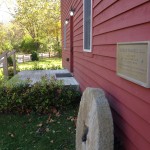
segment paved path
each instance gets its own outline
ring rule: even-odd
[[[49,78],[53,76],[58,80],[63,80],[64,84],[64,85],[68,86],[66,85],[70,85],[75,86],[78,90],[79,88],[79,84],[74,77],[56,77],[56,74],[66,74],[70,73],[67,69],[63,69],[61,70],[37,70],[29,71],[31,70],[22,71],[17,74],[21,80],[25,80],[28,79],[32,80],[32,83],[30,84],[33,84],[41,80],[41,77],[46,75]]]

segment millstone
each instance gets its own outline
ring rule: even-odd
[[[110,108],[104,92],[102,89],[91,88],[87,88],[83,93],[82,99],[81,99],[77,122],[76,137],[76,150],[113,150],[114,137],[113,134],[113,121]]]

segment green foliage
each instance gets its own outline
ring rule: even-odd
[[[26,67],[18,69],[19,72],[25,70],[55,70],[62,69],[62,66],[60,65],[56,65],[58,64],[54,65],[54,64],[47,66],[39,65],[38,62],[35,62],[33,66],[29,67]]]
[[[28,33],[32,38],[34,40],[29,42],[35,43],[33,42],[37,43],[38,48],[42,51],[49,51],[50,47],[49,45],[51,44],[53,40],[57,40],[55,41],[60,42],[61,38],[61,30],[60,11],[60,0],[54,0],[56,1],[50,0],[52,1],[30,0],[18,0],[17,3],[18,3],[18,7],[17,12],[15,16],[15,23],[16,21],[19,25],[20,23],[22,27],[25,31],[27,35]],[[32,44],[30,43],[29,44],[32,48]],[[28,49],[23,49],[26,50]],[[31,49],[34,50],[36,49]]]
[[[0,24],[0,53],[4,52],[3,51],[15,49],[18,52],[30,53],[31,51],[35,51],[39,50],[42,52],[49,51],[51,50],[51,46],[53,43],[53,41],[61,42],[61,31],[60,10],[60,0],[43,0],[45,1],[37,0],[17,0],[17,7],[15,12],[16,13],[11,15],[14,16],[14,20],[10,24],[6,25]]]
[[[2,47],[3,51],[10,50],[10,52],[13,48],[12,43],[11,45],[11,41],[7,40],[3,43]]]
[[[24,35],[24,38],[21,44],[21,47],[20,47],[24,53],[31,53],[33,51],[37,51],[39,48],[40,43],[39,42],[34,40],[30,35],[26,35],[25,37]]]
[[[59,42],[56,41],[52,46],[53,50],[53,51],[58,53],[58,57],[61,57],[62,55],[62,50]]]
[[[63,68],[59,65],[55,65],[53,64],[46,67],[41,66],[43,65],[39,65],[37,64],[39,63],[35,62],[33,67],[31,68],[30,69],[31,70],[54,70],[61,69]],[[27,69],[24,70],[29,70],[29,69],[28,67]]]
[[[10,29],[9,29],[4,25],[0,24],[0,53],[1,53],[7,50],[12,50],[13,48],[12,43],[11,45],[10,35],[7,35],[10,33]]]
[[[12,23],[4,25],[6,24],[0,24],[0,53],[2,53],[2,52],[7,50],[12,51],[10,50],[14,49],[18,51],[20,50],[21,44],[22,41],[25,33],[24,32],[25,29],[21,27],[21,26],[14,22]]]
[[[11,67],[9,67],[8,70],[8,74],[9,78],[13,77],[14,75],[14,69]]]
[[[67,87],[63,86],[63,82],[59,80],[55,80],[55,78],[48,79],[48,76],[43,76],[40,82],[38,82],[31,86],[30,81],[31,80],[29,80],[25,82],[18,82],[14,84],[16,82],[4,84],[0,88],[0,93],[1,97],[0,102],[0,112],[4,112],[23,113],[34,112],[32,111],[39,113],[49,113],[51,107],[55,107],[60,108],[65,107],[69,105],[79,101],[80,97],[80,92],[70,86]]]
[[[8,66],[13,66],[13,60],[11,56],[7,58]]]
[[[31,54],[31,60],[34,61],[38,61],[39,60],[39,56],[37,52],[35,51],[34,50]]]
[[[44,59],[41,59],[38,61],[27,62],[19,64],[18,65],[18,71],[29,70],[53,70],[62,69],[62,60],[59,58],[48,58]]]
[[[19,24],[14,21],[12,21],[14,22],[8,25],[10,26],[6,27],[11,31],[9,34],[9,38],[13,47],[13,49],[14,49],[18,52],[22,51],[25,49],[21,49],[21,47],[22,41],[23,41],[26,34],[25,33],[25,29]]]
[[[3,80],[3,68],[0,68],[0,83],[1,85],[1,80]]]

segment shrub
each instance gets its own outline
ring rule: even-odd
[[[23,41],[21,43],[20,48],[22,52],[26,53],[30,53],[31,51],[35,51],[39,49],[40,43],[39,41],[34,39],[28,34],[27,34],[23,37]]]
[[[58,57],[61,57],[62,55],[62,51],[61,47],[60,42],[56,41],[58,42],[54,42],[54,44],[52,46],[54,52],[57,52]]]
[[[13,77],[14,75],[14,69],[11,67],[9,67],[8,70],[8,74],[9,78]]]
[[[40,113],[46,113],[50,112],[51,108],[51,107],[62,108],[72,104],[79,101],[80,99],[80,92],[70,86],[67,87],[63,86],[63,82],[58,80],[53,79],[55,78],[48,79],[45,75],[40,82],[38,82],[31,86],[30,81],[30,80],[24,82],[16,81],[18,82],[11,81],[11,83],[7,82],[7,84],[2,84],[4,85],[0,87],[0,93],[1,97],[0,102],[0,112],[6,113],[4,112],[23,113],[35,112]]]
[[[8,66],[13,66],[13,61],[12,57],[8,57],[7,60],[8,62]]]
[[[39,60],[39,56],[37,52],[35,51],[34,50],[31,54],[31,60],[34,61],[38,61]]]

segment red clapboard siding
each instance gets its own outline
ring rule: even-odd
[[[80,2],[77,7],[76,5],[75,7],[77,8],[75,14],[74,18],[74,22],[77,23],[77,21],[75,21],[79,18],[82,18],[83,13],[82,15],[83,5],[81,1]]]
[[[112,83],[121,88],[122,88],[130,93],[134,94],[136,96],[140,97],[144,101],[150,104],[150,92],[149,94],[150,90],[148,89],[146,89],[133,83],[123,79],[117,76],[116,77],[116,73],[105,67],[100,64],[101,63],[96,64],[94,60],[93,62],[91,58],[89,61],[89,58],[85,57],[77,56],[77,53],[75,53],[76,55],[76,61],[78,58],[78,62],[79,62],[83,65],[84,63],[86,68],[88,65],[88,70],[90,67],[90,71],[95,73]]]
[[[82,46],[83,42],[84,41],[79,40],[81,41],[74,41],[74,46]]]
[[[76,36],[82,33],[83,33],[83,26],[81,26],[78,28],[79,29],[74,32],[74,36]]]
[[[69,69],[70,65],[70,63],[66,61],[66,60],[70,54],[70,51],[66,50],[64,50],[62,54],[63,56],[63,58],[62,63],[64,67],[65,65],[65,68]]]
[[[139,150],[149,150],[150,144],[146,139],[142,138],[143,137],[139,135],[134,129],[134,128],[131,127],[127,122],[117,115],[114,116],[114,117],[118,126],[120,127],[120,129],[125,131],[124,133],[129,139],[133,144],[134,146],[135,147]],[[126,145],[126,149],[128,150],[128,145]],[[121,124],[119,123],[122,122]],[[128,144],[127,142],[126,144]]]
[[[74,37],[74,42],[83,40],[83,34],[82,33],[78,34],[78,35]]]
[[[138,132],[134,132],[132,129],[130,132],[129,128],[130,130],[131,126],[130,129],[128,124],[128,130],[125,130],[125,128],[123,128],[124,129],[126,134],[129,134],[131,135],[131,137],[135,135],[135,136],[138,141],[136,144],[141,148],[143,147],[145,150],[149,150],[145,148],[148,148],[144,146],[147,145],[149,146],[149,143],[144,140],[141,136],[136,133]],[[82,72],[83,68],[82,67],[79,71],[81,76],[83,74],[84,74],[85,77],[84,80],[82,79],[83,81],[86,80],[85,83],[86,81],[90,82],[85,84],[88,84],[88,86],[92,86],[89,84],[92,82],[95,82],[89,78],[88,77],[85,71],[85,74],[83,73]],[[125,113],[125,114],[129,120],[130,123],[135,122],[139,122],[139,120],[137,121],[130,118],[132,117],[130,117],[131,115],[132,113],[128,113],[131,114],[129,115],[127,114],[126,113],[126,112],[130,112],[127,110],[125,110]],[[119,118],[119,121],[121,120],[122,120],[121,123],[123,123],[121,124],[118,121],[118,123],[121,128],[122,128],[122,125],[123,124],[125,127],[126,127],[125,125],[127,124],[125,120],[124,122],[121,118],[120,120]],[[150,136],[148,132],[147,133],[147,129],[149,129],[149,125],[148,128],[144,128],[145,130],[145,134],[148,135],[148,139],[149,139],[149,135]],[[140,132],[143,133],[143,128],[140,128],[140,127],[138,128],[142,131]],[[96,83],[95,85],[91,85],[95,87],[97,87]],[[133,116],[132,116],[133,118],[135,117]],[[134,140],[136,139],[134,138],[133,138]],[[122,109],[121,107],[120,109]],[[143,127],[143,125],[141,126]],[[128,132],[129,129],[129,133]],[[132,141],[132,138],[131,139]]]
[[[110,57],[116,57],[116,45],[94,45],[93,48],[93,54],[98,55]]]
[[[132,104],[134,106],[133,102],[135,101],[135,105],[138,102],[141,102],[137,105],[139,105],[138,107],[134,108],[133,106],[133,109],[137,109],[139,107],[139,108],[142,107],[140,104],[141,103],[143,105],[145,104],[145,107],[147,107],[147,114],[150,110],[148,108],[149,108],[148,104],[150,104],[149,100],[150,98],[148,97],[150,97],[149,93],[149,89],[148,89],[145,91],[142,92],[144,93],[143,95],[141,91],[140,90],[140,87],[142,90],[142,87],[138,86],[137,87],[136,89],[136,84],[134,84],[130,82],[126,83],[124,79],[119,78],[118,77],[118,82],[120,83],[117,83],[117,80],[113,78],[115,77],[113,76],[115,76],[113,72],[108,70],[109,69],[102,69],[102,67],[98,67],[97,69],[96,67],[97,71],[93,69],[90,69],[91,72],[90,75],[92,74],[92,78],[94,74],[95,79],[99,77],[101,77],[104,81],[105,79],[107,84],[108,80],[110,84],[113,84],[110,86],[116,86],[118,88],[119,86],[120,90],[122,87],[122,90],[127,91],[127,96],[125,96],[125,98],[128,97],[129,92],[132,96],[133,95],[132,97],[132,101],[130,101],[130,99],[131,99],[130,97],[128,98],[129,100],[127,100],[124,102],[130,102],[130,106]],[[80,62],[85,68],[86,69],[88,70],[91,66],[91,64],[85,61],[84,61],[84,65],[83,63],[80,59],[76,58],[77,63]],[[146,116],[143,116],[144,118],[147,117],[147,118],[146,120],[150,122],[150,120],[148,118],[149,116],[148,115],[144,114]],[[140,114],[143,114],[146,110],[142,111],[144,112],[140,112]],[[138,101],[135,99],[140,99],[138,98],[142,99]],[[102,70],[105,73],[101,74]],[[118,95],[121,93],[114,93]],[[139,90],[141,92],[141,94],[138,92]],[[99,81],[100,80],[96,81],[99,82]],[[139,111],[141,111],[140,108]],[[95,67],[94,65],[93,68]],[[112,90],[114,89],[109,89]],[[110,75],[110,79],[109,77]],[[135,86],[135,90],[134,88]],[[123,97],[122,99],[124,99]],[[119,80],[120,79],[120,82]],[[142,100],[144,101],[141,101]]]
[[[83,18],[82,14],[81,16],[82,12],[78,18],[75,19],[77,20],[74,20],[74,26],[75,28],[77,24],[80,23],[80,22]]]
[[[94,0],[93,3],[93,7],[97,6],[99,3],[103,1],[104,0]]]
[[[150,18],[150,3],[148,6],[147,3],[146,3],[141,6],[142,7],[137,7],[133,9],[132,10],[127,12],[112,19],[111,19],[106,22],[95,27],[94,27],[94,31],[93,34],[96,35],[101,34],[112,31],[118,30],[124,28],[133,26],[144,23],[149,22]],[[94,22],[93,25],[94,26]],[[111,27],[110,25],[111,23]],[[133,16],[135,17],[132,17]]]
[[[123,131],[122,133],[122,129],[118,128],[120,127],[116,125],[118,124],[114,123],[115,132],[117,136],[118,141],[119,141],[121,146],[120,150],[127,150],[125,149],[130,150],[138,150],[136,146],[136,145],[133,144],[124,133]],[[113,110],[112,112],[114,117],[115,117],[114,112]]]
[[[137,124],[133,127],[140,129],[137,131],[142,135],[144,136],[142,137],[148,136],[146,137],[147,139],[150,135],[148,130],[147,130],[149,126],[149,124],[145,121],[143,119],[143,122],[139,122],[141,121],[141,119],[137,114],[130,110],[126,109],[124,112],[126,113],[123,114],[124,119],[132,125],[130,126],[134,125],[131,123],[133,123]],[[90,83],[93,83],[94,83],[94,87],[98,87],[98,85],[96,83],[97,78],[96,80],[94,75],[93,78],[93,80],[91,77],[87,76],[85,76],[84,80],[87,80],[85,81],[90,82],[88,83],[91,87]],[[78,65],[78,69],[80,73],[81,74],[82,74],[86,75],[88,71],[88,69],[83,72],[83,68]],[[123,112],[123,110],[121,106],[119,109],[119,110],[121,109],[121,112],[122,112]],[[117,110],[120,115],[123,113],[121,113],[120,112],[120,111]],[[102,85],[101,83],[101,87],[103,87]],[[147,116],[149,113],[148,111]],[[135,104],[134,104],[135,106],[137,105]],[[148,139],[146,140],[150,140],[150,139]],[[106,89],[107,91],[107,86]],[[95,82],[94,80],[95,78]],[[117,90],[116,88],[115,90]],[[93,88],[93,85],[92,86]]]
[[[74,32],[76,32],[76,30],[77,30],[81,27],[83,26],[83,18],[81,18],[81,20],[75,25],[74,26]]]
[[[129,1],[125,0],[119,0],[118,2],[113,5],[112,5],[107,9],[98,15],[97,19],[95,21],[95,25],[99,24],[103,22],[113,18],[114,17],[118,15],[120,15],[125,12],[138,6],[145,3],[146,2],[150,1],[148,0],[135,0],[137,1],[133,0],[135,1],[130,0],[132,1],[127,0]],[[148,3],[147,5],[149,5]],[[94,10],[95,12],[95,9]],[[94,15],[94,12],[93,13]]]
[[[143,40],[141,41],[148,41],[146,40],[150,39],[150,35],[148,31],[150,31],[150,23],[147,23],[137,26],[132,27],[123,29],[108,33],[96,36],[93,37],[93,43],[94,45],[109,44],[113,44],[119,42],[139,41]]]
[[[133,124],[136,123],[138,123],[134,125],[134,127],[140,135],[148,141],[150,142],[149,125],[150,124],[145,121],[140,121],[141,119],[140,117],[135,114],[137,113],[135,113],[126,107],[126,106],[121,103],[116,99],[110,97],[110,98],[108,97],[110,103],[112,108],[117,112],[120,116],[121,117],[132,127],[133,127]],[[119,109],[118,107],[119,105]],[[143,129],[144,127],[144,131]]]
[[[102,2],[98,5],[97,6],[96,8],[94,4],[94,15],[95,16],[103,11],[117,1],[118,0],[105,0],[101,1]],[[99,0],[94,0],[97,1]]]
[[[137,98],[136,98],[132,95],[130,94],[129,96],[129,93],[117,87],[109,82],[110,83],[106,83],[109,81],[103,79],[105,82],[102,84],[104,88],[106,86],[107,91],[109,91],[116,95],[118,98],[118,99],[122,98],[122,103],[128,107],[133,111],[139,114],[141,117],[142,118],[149,122],[150,122],[149,119],[150,110],[149,109],[149,105],[146,103]],[[97,75],[94,73],[91,74],[93,75],[89,75],[93,77],[93,80],[95,80],[95,82],[99,82],[96,84],[99,84],[101,77]],[[88,68],[86,68],[87,69],[86,71],[86,75],[88,72]],[[83,70],[82,68],[81,72]],[[124,98],[121,97],[124,96]],[[144,111],[143,109],[144,107]],[[108,85],[105,85],[106,84]]]
[[[95,87],[102,88],[105,90],[112,112],[114,121],[115,131],[115,135],[117,135],[123,144],[124,148],[120,150],[150,150],[150,89],[145,88],[117,76],[116,73],[116,46],[118,42],[146,41],[150,41],[150,1],[148,0],[93,0],[93,24],[92,47],[92,53],[87,53],[83,51],[83,1],[79,0],[61,0],[62,22],[62,43],[63,41],[63,25],[66,18],[70,19],[69,18],[69,11],[72,5],[75,10],[73,21],[74,25],[73,27],[73,31],[74,67],[74,75],[80,85],[82,91],[87,87]],[[64,49],[62,54],[63,58],[63,67],[70,69],[70,63],[66,61],[66,58],[70,58],[70,22],[67,26],[67,47],[65,51]]]
[[[83,50],[83,46],[77,46],[75,47],[74,48],[74,53],[77,52],[82,52]]]
[[[121,131],[125,131],[120,134],[121,136],[122,134],[124,148],[127,150],[149,150],[149,146],[150,146],[148,142],[141,137],[135,132],[134,133],[134,129],[129,126],[126,122],[127,121],[125,121],[121,118],[120,117],[116,112],[115,114],[113,110],[113,116],[115,119],[115,125],[117,126],[117,130],[119,129]],[[134,142],[136,141],[137,143]]]

